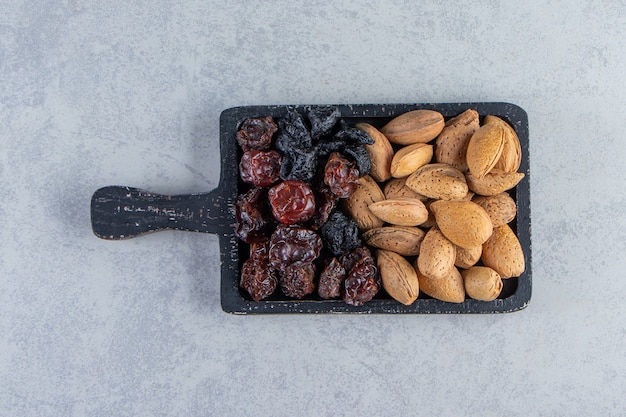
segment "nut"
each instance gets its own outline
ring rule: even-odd
[[[444,277],[454,266],[456,255],[456,248],[436,227],[432,227],[426,234],[422,242],[419,255],[416,262],[416,265],[420,272],[429,277],[435,279]]]
[[[430,110],[414,110],[403,114],[394,118],[379,130],[393,143],[403,145],[407,145],[415,143],[425,143],[435,138],[441,132],[445,125],[444,119],[441,113]]]
[[[494,123],[499,125],[504,128],[506,134],[502,153],[494,168],[502,170],[506,172],[515,172],[518,170],[521,163],[521,158],[522,154],[520,141],[515,131],[508,123],[496,116],[491,115],[487,115],[484,120],[484,124]]]
[[[374,142],[372,145],[364,145],[370,157],[371,163],[370,175],[378,182],[383,182],[391,178],[390,166],[394,153],[393,149],[388,139],[377,129],[373,126],[367,123],[358,123],[354,127],[368,134]]]
[[[475,266],[460,272],[463,278],[466,294],[473,299],[483,301],[491,301],[497,298],[501,293],[503,286],[502,280],[499,274],[491,268],[482,266]]]
[[[425,143],[416,143],[414,144],[403,147],[396,152],[391,162],[391,175],[395,178],[402,178],[411,174],[421,167],[429,163],[433,156],[433,146]]]
[[[375,202],[368,205],[369,210],[377,217],[383,221],[394,225],[405,226],[416,226],[422,223],[428,219],[428,211],[422,202],[416,199],[402,198],[400,199],[392,199]]]
[[[391,297],[405,305],[410,305],[416,300],[419,294],[419,283],[416,272],[412,265],[402,256],[394,252],[383,250],[377,250],[377,264],[380,274],[383,287]]]
[[[525,177],[524,173],[514,172],[506,172],[496,169],[492,169],[492,171],[479,179],[475,177],[470,173],[466,173],[466,178],[469,189],[480,195],[487,196],[496,195],[513,188]]]
[[[520,276],[525,271],[525,265],[524,254],[520,243],[517,237],[511,228],[505,224],[494,229],[492,236],[483,244],[483,251],[481,259],[484,265],[489,267],[496,271],[503,279]]]
[[[416,227],[400,226],[384,226],[366,231],[362,236],[368,245],[385,250],[392,251],[404,256],[415,256],[419,254],[421,243],[426,233],[421,229]]]
[[[467,195],[468,187],[466,180],[462,172],[446,164],[434,163],[436,164],[428,164],[420,168],[408,177],[406,181],[406,186],[417,192],[430,198],[447,200],[464,198]]]
[[[481,127],[473,134],[468,143],[466,157],[469,171],[475,178],[482,178],[494,167],[501,155],[505,139],[505,131],[503,127],[496,123],[491,123]]]
[[[510,222],[515,218],[517,211],[516,203],[510,195],[505,192],[492,196],[477,196],[472,201],[484,208],[491,220],[494,228]]]
[[[473,202],[465,200],[451,200],[449,201],[439,200],[431,203],[430,208],[434,215],[438,226],[443,234],[453,243],[466,249],[481,245],[491,236],[493,228],[490,218],[484,209],[477,204]]]
[[[343,208],[352,218],[357,224],[360,230],[366,230],[383,226],[383,221],[376,216],[369,210],[368,205],[378,201],[384,200],[384,194],[375,181],[369,176],[363,176],[358,180],[355,192],[349,197],[342,201]]]
[[[463,172],[467,172],[468,168],[466,158],[467,146],[471,137],[480,127],[478,114],[474,109],[469,109],[448,121],[436,140],[435,160],[439,163],[446,163]]]
[[[437,279],[424,275],[417,269],[416,269],[420,290],[426,294],[436,299],[447,302],[462,303],[465,299],[465,292],[463,279],[459,271],[455,266],[444,276]]]
[[[472,267],[479,261],[482,254],[482,244],[474,247],[468,248],[463,248],[459,246],[456,247],[456,252],[455,265],[460,268],[466,269]]]
[[[429,198],[414,191],[406,186],[406,178],[393,178],[386,183],[383,189],[384,194],[386,199],[405,198],[413,198],[418,199],[424,203]]]

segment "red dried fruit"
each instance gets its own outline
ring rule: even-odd
[[[315,265],[311,263],[303,263],[297,262],[290,265],[280,272],[280,278],[279,280],[281,289],[286,296],[300,299],[309,294],[313,293],[315,289]]]
[[[269,186],[280,180],[280,168],[282,160],[282,155],[278,152],[273,150],[269,151],[259,151],[254,149],[244,152],[239,164],[240,176],[244,182],[260,187],[264,187]]]
[[[318,291],[319,296],[324,299],[337,298],[341,296],[341,288],[346,275],[346,271],[336,257],[333,257],[321,273],[319,278]]]
[[[322,240],[314,231],[302,227],[279,225],[270,238],[269,253],[269,260],[271,265],[278,270],[283,270],[290,265],[297,262],[302,263],[311,263],[319,256],[322,246]]]
[[[378,270],[370,251],[365,248],[357,248],[356,253],[350,260],[351,262],[356,256],[360,255],[353,263],[349,270],[344,282],[343,297],[344,302],[350,305],[359,306],[371,300],[378,292],[381,286]]]
[[[337,204],[338,198],[335,194],[334,195],[326,185],[316,193],[316,210],[311,219],[311,227],[316,230],[323,226],[328,220],[331,213]]]
[[[274,293],[277,286],[278,280],[276,276],[276,272],[271,268],[268,263],[261,258],[248,258],[243,265],[241,275],[240,286],[250,294],[251,298],[255,301],[259,301]]]
[[[330,154],[324,170],[324,183],[328,185],[331,191],[340,198],[347,198],[356,190],[359,177],[359,171],[354,164],[338,152],[334,152]]]
[[[271,188],[268,193],[269,201],[272,209],[272,213],[276,220],[284,224],[293,224],[308,221],[315,212],[315,198],[312,190],[310,186],[304,182],[293,180],[286,180]]]
[[[254,188],[243,194],[238,196],[235,202],[235,214],[237,223],[235,232],[238,237],[244,241],[249,243],[261,240],[266,239],[272,222],[268,207],[266,206],[264,189],[259,188]]]
[[[263,118],[253,118],[244,120],[236,134],[236,139],[238,143],[245,152],[251,149],[263,150],[269,149],[274,134],[278,128],[272,117],[270,116]]]

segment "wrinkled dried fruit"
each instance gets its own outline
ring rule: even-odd
[[[263,150],[267,149],[271,146],[272,137],[278,128],[272,117],[270,116],[263,118],[259,118],[245,119],[236,134],[236,139],[238,143],[245,152],[250,149]]]
[[[324,182],[329,188],[331,192],[340,198],[347,198],[356,190],[359,177],[359,172],[355,167],[355,165],[338,152],[333,152],[330,155],[324,169]]]
[[[316,268],[314,264],[296,262],[286,267],[281,271],[279,273],[279,281],[281,289],[286,296],[300,299],[315,291],[315,276]]]
[[[268,196],[272,211],[273,216],[280,222],[286,224],[293,224],[307,221],[311,218],[315,211],[315,197],[310,186],[304,182],[292,180],[286,180],[271,188],[268,192]]]
[[[347,276],[345,281],[342,295],[345,303],[355,306],[360,306],[369,301],[377,294],[380,289],[380,279],[377,268],[369,250],[365,248],[359,248],[354,252],[361,255],[352,265],[348,270]]]
[[[346,275],[346,271],[337,258],[333,257],[327,264],[320,275],[318,287],[318,293],[321,298],[326,299],[337,298],[341,296],[341,289]]]
[[[288,266],[296,262],[302,264],[311,263],[319,256],[322,246],[322,241],[318,234],[311,230],[302,227],[294,226],[278,225],[270,237],[269,256],[270,265],[281,272]]]
[[[238,238],[249,243],[265,239],[272,225],[272,219],[266,204],[266,192],[260,188],[254,188],[243,194],[238,196],[234,204],[236,221],[236,228],[235,232]]]
[[[277,286],[278,278],[277,280],[276,272],[261,258],[249,258],[244,263],[242,267],[240,285],[245,290],[246,290],[254,301],[259,301],[273,294]]]
[[[334,211],[330,216],[327,222],[320,228],[320,232],[324,245],[330,252],[336,256],[340,256],[362,245],[359,235],[358,225],[340,211]]]
[[[242,156],[239,166],[241,179],[245,182],[260,187],[264,187],[269,186],[280,180],[280,168],[282,161],[282,155],[276,151],[268,151],[248,150]]]

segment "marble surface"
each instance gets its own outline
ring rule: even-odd
[[[0,382],[0,416],[351,416],[355,415],[618,416],[626,415],[626,303],[626,195],[626,117],[626,4],[622,1],[333,2],[113,1],[0,1]],[[136,239],[112,242],[93,237],[88,210],[92,193],[102,185],[123,184],[171,194],[209,191],[217,186],[220,160],[217,150],[220,112],[228,107],[255,104],[447,102],[455,101],[510,101],[527,110],[530,124],[533,282],[533,299],[526,310],[508,315],[370,316],[234,316],[221,312],[219,294],[219,246],[215,235],[165,231]]]

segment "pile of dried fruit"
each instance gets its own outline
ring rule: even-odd
[[[269,297],[278,287],[287,297],[302,298],[316,292],[322,299],[341,298],[350,305],[361,305],[374,297],[382,286],[391,297],[406,305],[412,304],[421,292],[446,302],[463,302],[467,296],[478,300],[491,301],[499,296],[503,286],[502,279],[519,276],[524,270],[524,255],[517,237],[509,225],[516,215],[516,203],[509,193],[525,175],[518,172],[521,160],[520,142],[513,128],[497,116],[485,116],[481,124],[478,112],[470,109],[446,122],[440,113],[429,110],[416,110],[398,116],[379,129],[365,122],[349,128],[342,120],[336,107],[306,108],[305,117],[291,110],[276,123],[271,117],[245,120],[236,135],[243,152],[240,162],[240,178],[250,188],[236,200],[237,237],[250,244],[250,256],[243,264],[240,285],[256,301]]]

